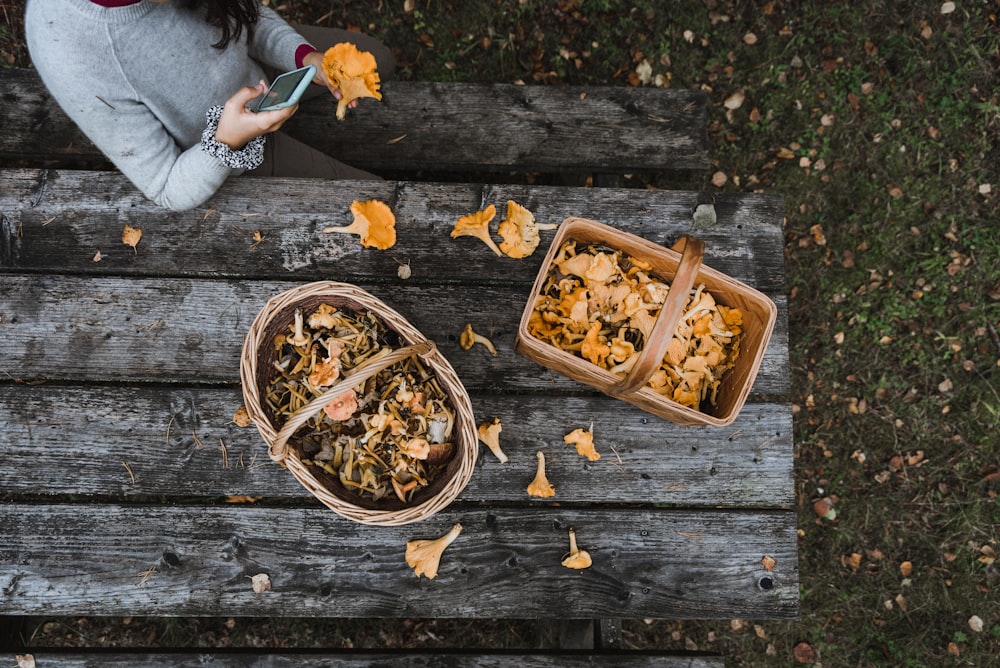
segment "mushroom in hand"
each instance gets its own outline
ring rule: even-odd
[[[456,523],[445,535],[437,539],[429,540],[415,540],[406,542],[405,558],[408,565],[413,568],[416,576],[424,575],[429,579],[434,579],[437,575],[440,559],[444,550],[458,537],[462,530],[461,524]]]
[[[450,234],[452,238],[464,236],[472,236],[480,239],[500,258],[503,254],[490,236],[488,226],[497,213],[494,205],[490,204],[484,209],[459,218]]]
[[[500,419],[495,417],[491,423],[488,422],[480,424],[477,429],[478,438],[492,451],[502,464],[508,462],[508,457],[502,450],[499,443],[499,434],[502,430]]]
[[[363,202],[356,200],[351,203],[350,209],[355,218],[350,226],[328,227],[323,228],[323,233],[345,233],[359,235],[362,246],[381,250],[385,250],[393,246],[396,242],[395,217],[389,206],[379,200],[370,200]]]
[[[569,531],[570,551],[563,559],[561,563],[565,567],[573,569],[584,569],[592,566],[592,559],[588,552],[578,549],[576,538],[575,530],[571,527]]]
[[[339,121],[345,118],[349,104],[356,99],[369,97],[381,100],[383,95],[379,92],[380,80],[374,55],[368,52],[361,51],[353,44],[345,42],[334,45],[324,53],[322,67],[329,81],[340,89],[341,95],[335,114]]]
[[[536,476],[527,488],[527,493],[532,496],[541,497],[551,497],[555,495],[555,489],[547,479],[545,471],[545,459],[542,451],[536,452],[537,462]]]

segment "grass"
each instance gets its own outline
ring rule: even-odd
[[[625,642],[639,648],[693,648],[725,654],[730,666],[788,666],[807,643],[823,666],[986,666],[1000,656],[999,572],[994,562],[1000,523],[1000,381],[1000,161],[1000,28],[996,4],[980,0],[952,3],[887,1],[814,3],[706,0],[702,3],[602,0],[416,0],[412,3],[310,0],[294,2],[269,2],[291,20],[354,27],[377,34],[396,48],[401,77],[421,80],[642,85],[636,67],[648,60],[652,84],[701,88],[709,92],[712,170],[681,183],[665,175],[632,179],[633,186],[776,192],[784,196],[799,523],[802,615],[797,622],[734,620],[715,622],[625,621]],[[233,626],[177,622],[168,629],[152,629],[153,637],[194,644],[273,642],[305,646],[535,646],[540,640],[531,625],[409,621],[380,627],[302,620],[291,631],[262,620],[238,620]],[[18,21],[23,1],[2,0],[0,62],[27,67]],[[827,499],[837,516],[819,516],[814,503]]]

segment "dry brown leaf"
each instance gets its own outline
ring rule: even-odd
[[[983,621],[978,615],[974,615],[969,618],[968,623],[970,628],[973,632],[980,633],[983,631]]]
[[[724,186],[727,183],[728,179],[727,175],[721,171],[716,171],[712,176],[711,181],[713,186],[720,187]]]
[[[774,558],[770,556],[766,555],[762,558],[761,563],[766,571],[770,572],[775,568],[776,562]]]
[[[137,254],[137,246],[141,239],[142,235],[142,229],[125,224],[122,234],[122,242],[127,245],[133,248]]]
[[[902,594],[898,594],[895,598],[895,602],[904,613],[908,611],[908,604],[906,598]]]
[[[805,642],[799,642],[793,649],[793,656],[798,663],[807,664],[811,664],[815,662],[817,658],[816,652],[811,645]]]
[[[903,577],[909,577],[912,573],[912,562],[908,561],[905,561],[900,564],[900,572]]]
[[[98,250],[93,257],[93,261],[96,262],[100,262],[103,258],[103,257],[100,251]]]
[[[731,110],[735,110],[741,107],[745,99],[745,94],[741,91],[736,91],[724,100],[724,108]]]

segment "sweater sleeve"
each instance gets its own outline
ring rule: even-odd
[[[271,66],[280,71],[285,71],[297,68],[296,57],[300,52],[299,48],[309,43],[273,10],[267,7],[260,6],[260,18],[255,28],[253,38],[249,45],[249,54],[254,60]]]

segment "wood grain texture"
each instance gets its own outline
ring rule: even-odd
[[[770,295],[785,294],[782,197],[765,194],[720,193],[714,198],[718,221],[712,227],[695,226],[691,217],[704,193],[682,191],[506,185],[236,178],[230,179],[207,205],[187,212],[169,212],[149,202],[119,174],[108,172],[40,170],[0,170],[0,212],[6,219],[0,269],[55,273],[263,277],[400,283],[396,273],[400,262],[409,262],[415,283],[516,284],[530,288],[555,232],[541,231],[542,245],[526,259],[496,258],[482,242],[468,237],[453,239],[449,235],[459,217],[493,204],[497,207],[493,237],[511,199],[529,209],[540,223],[560,223],[570,216],[584,216],[667,247],[687,233],[706,241],[705,264]],[[355,236],[322,233],[324,227],[351,224],[350,204],[355,200],[379,199],[390,205],[396,215],[397,245],[385,252],[362,248]],[[125,224],[143,229],[143,237],[136,250],[121,243],[121,231]],[[263,241],[254,242],[253,232],[259,231]]]
[[[525,506],[607,504],[668,504],[690,507],[793,507],[791,414],[785,404],[750,404],[730,429],[679,427],[609,398],[540,397],[473,395],[473,406],[479,422],[502,418],[501,444],[511,461],[503,465],[482,445],[477,469],[459,502],[517,504]],[[284,469],[269,460],[265,443],[254,427],[238,428],[231,419],[243,398],[238,390],[221,389],[79,386],[0,386],[0,450],[5,456],[0,471],[0,489],[11,494],[198,497],[251,496],[311,502],[310,494]],[[593,423],[600,461],[590,463],[562,441],[564,434]],[[547,502],[527,497],[526,486],[534,476],[536,451],[545,452],[548,476],[558,494]]]
[[[500,84],[443,83],[392,81],[383,83],[383,101],[366,100],[343,121],[335,120],[335,100],[319,98],[305,102],[282,130],[341,161],[371,170],[390,169],[445,171],[504,169],[539,171],[618,171],[709,168],[706,124],[706,94],[697,90],[614,87],[558,87]],[[42,161],[97,158],[101,155],[54,102],[33,70],[5,69],[0,71],[3,104],[0,108],[0,155]]]
[[[798,584],[794,511],[681,511],[534,509],[447,510],[420,524],[394,528],[365,526],[345,520],[325,509],[111,506],[48,505],[11,503],[0,506],[0,613],[9,614],[316,616],[320,617],[659,618],[793,618],[798,612]],[[417,578],[404,561],[404,545],[410,539],[439,537],[456,522],[463,526],[462,534],[444,553],[436,580]],[[595,564],[586,570],[567,569],[559,563],[567,551],[569,527],[575,528],[580,547],[590,553]],[[268,574],[273,590],[255,595],[249,578],[260,573]],[[770,572],[760,564],[766,554],[777,564]]]
[[[47,379],[104,381],[238,383],[242,343],[251,322],[268,298],[290,288],[292,284],[268,281],[214,280],[180,278],[161,279],[12,275],[0,282],[0,370],[9,377],[25,380]],[[540,366],[513,352],[516,328],[529,293],[491,286],[466,289],[459,286],[361,286],[396,310],[438,346],[469,390],[507,392],[589,392],[589,388]],[[762,396],[780,396],[789,389],[785,317],[780,330],[772,337],[753,391]],[[465,352],[457,342],[464,323],[472,323],[475,330],[492,339],[500,354],[493,358],[480,345]],[[784,312],[784,299],[777,300]]]
[[[339,668],[397,668],[403,666],[418,668],[547,668],[575,667],[668,668],[724,668],[724,659],[720,656],[669,655],[661,652],[649,653],[626,652],[618,653],[601,653],[531,652],[475,653],[468,651],[424,651],[412,650],[405,652],[379,651],[356,651],[296,653],[292,652],[251,654],[245,651],[220,654],[204,653],[193,654],[178,653],[96,652],[88,654],[78,653],[66,654],[42,650],[32,652],[39,668],[161,668],[166,665],[175,668]]]

